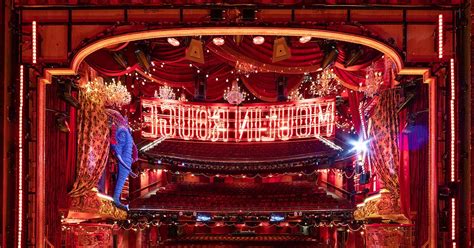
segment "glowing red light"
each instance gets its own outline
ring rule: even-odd
[[[264,43],[265,42],[265,38],[262,36],[257,36],[253,38],[253,43],[256,45],[260,45]]]
[[[304,44],[305,43],[309,42],[312,38],[311,36],[303,36],[299,38],[299,42]]]
[[[36,64],[37,60],[37,25],[36,21],[33,21],[32,24],[32,63],[35,64]]]
[[[170,45],[175,46],[175,47],[180,45],[180,42],[175,38],[170,37],[170,38],[167,39],[167,41]]]
[[[335,109],[335,99],[309,99],[291,103],[281,104],[248,104],[244,106],[235,106],[227,104],[203,104],[191,103],[173,100],[157,99],[142,99],[143,110],[142,114],[144,127],[141,134],[147,138],[158,138],[163,137],[188,140],[196,140],[217,142],[238,141],[256,142],[307,138],[330,137],[334,135]]]
[[[213,38],[213,44],[217,45],[218,46],[224,45],[225,42],[224,38],[220,37],[215,37],[217,38]]]
[[[443,15],[441,14],[439,14],[438,23],[438,54],[440,59],[443,58]]]

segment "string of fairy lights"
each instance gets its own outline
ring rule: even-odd
[[[293,172],[275,173],[263,174],[257,173],[251,176],[240,174],[241,175],[229,174],[213,174],[199,173],[187,172],[171,171],[167,169],[144,169],[138,174],[141,176],[146,176],[149,172],[157,173],[161,171],[165,172],[165,173],[169,172],[178,175],[201,176],[208,178],[230,177],[235,178],[248,178],[252,179],[257,178],[268,178],[284,176],[296,176],[301,177],[305,176],[306,177],[313,176],[319,173],[323,172],[329,174],[334,174],[338,176],[344,177],[347,179],[351,179],[360,175],[362,173],[357,173],[354,169],[350,172],[341,169],[333,168],[324,169],[316,170],[310,173],[304,172],[299,172],[297,173]]]
[[[363,235],[365,228],[365,224],[358,223],[354,225],[352,225],[345,223],[338,223],[334,221],[323,223],[310,224],[306,223],[306,224],[297,223],[289,224],[292,222],[271,223],[273,224],[261,222],[256,225],[249,225],[245,223],[225,223],[219,222],[211,224],[202,222],[190,223],[164,223],[160,221],[142,221],[134,223],[130,220],[120,221],[121,222],[116,221],[112,224],[112,228],[116,230],[133,230],[131,231],[145,230],[152,227],[170,226],[183,227],[193,226],[196,227],[207,227],[211,228],[216,227],[244,227],[250,229],[255,229],[263,227],[312,227],[317,228],[321,227],[338,228],[346,228],[347,232],[359,232]]]
[[[267,214],[253,212],[243,213],[244,212],[235,213],[208,215],[206,219],[200,218],[200,212],[185,212],[181,211],[177,212],[165,212],[155,213],[135,211],[133,209],[126,220],[117,220],[112,223],[113,228],[118,229],[130,230],[137,229],[143,230],[155,226],[159,227],[163,225],[181,227],[191,226],[196,227],[243,227],[252,229],[263,227],[343,227],[356,232],[365,229],[364,222],[357,220],[353,220],[352,213],[345,211],[329,211],[322,213],[316,213],[297,211],[286,213],[280,213],[283,219],[277,220],[272,219],[273,214]]]

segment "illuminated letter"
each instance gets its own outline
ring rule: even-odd
[[[211,141],[215,142],[219,140],[220,138],[221,133],[222,135],[222,141],[226,142],[228,141],[229,117],[228,119],[229,110],[227,109],[215,109],[211,117],[209,117],[210,121],[212,124],[210,125],[211,129]]]
[[[296,106],[295,120],[296,136],[299,138],[306,138],[310,136],[311,132],[311,107],[307,105]]]
[[[278,110],[278,138],[282,140],[288,140],[291,138],[292,134],[292,128],[293,120],[292,122],[293,114],[293,107],[279,107]]]
[[[159,118],[157,123],[159,126],[159,130],[160,136],[166,136],[169,138],[173,138],[175,135],[174,117],[176,114],[175,104],[167,103],[161,105],[161,110],[163,116],[167,110],[169,112],[168,116],[164,116],[163,118]],[[168,124],[169,122],[169,126],[168,128]]]
[[[277,111],[275,107],[271,107],[268,113],[265,117],[265,118],[267,124],[267,128],[261,128],[262,131],[267,131],[267,136],[263,136],[261,137],[262,141],[274,141],[276,136],[276,132],[275,130],[277,126],[277,122],[276,124],[277,118]]]
[[[315,131],[314,136],[316,137],[321,135],[321,130],[324,126],[326,129],[326,136],[332,136],[333,132],[334,124],[334,102],[327,102],[326,105],[325,111],[323,111],[321,104],[317,105],[315,105],[315,113],[317,113],[317,115],[315,115],[316,122],[315,123]]]
[[[178,109],[179,115],[179,121],[178,119],[179,127],[179,134],[181,138],[185,140],[189,140],[193,138],[194,122],[194,112],[192,106],[181,105]]]
[[[201,140],[203,140],[203,141],[208,139],[208,113],[204,107],[196,109],[196,116],[195,114],[196,119],[195,124],[196,122],[196,137]]]
[[[143,100],[142,105],[142,111],[143,127],[141,133],[143,137],[156,137],[156,135],[153,131],[155,130],[153,128],[154,124],[154,117],[152,113],[149,112],[154,110],[153,109],[154,105]]]
[[[252,122],[252,108],[247,108],[249,109],[246,109],[245,115],[243,120],[242,123],[239,123],[238,128],[238,133],[239,135],[237,141],[240,141],[243,137],[244,132],[248,133],[247,134],[247,141],[252,141],[252,128],[251,130]],[[240,110],[236,110],[238,111],[238,115],[240,116]]]

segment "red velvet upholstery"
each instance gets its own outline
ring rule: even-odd
[[[244,142],[238,143],[230,142],[224,143],[200,142],[173,140],[166,140],[161,143],[150,150],[149,153],[157,156],[174,157],[178,157],[184,159],[208,161],[231,162],[245,163],[246,162],[260,162],[303,159],[312,157],[328,155],[334,155],[336,151],[319,141],[314,139],[308,139],[306,140],[300,140],[280,142],[272,142],[268,143],[262,142],[248,143]]]
[[[218,183],[209,184],[193,183],[180,183],[170,184],[163,190],[158,191],[155,195],[145,199],[141,199],[131,204],[132,208],[137,207],[149,209],[154,209],[200,211],[254,211],[258,210],[263,211],[286,211],[344,209],[351,209],[353,208],[347,201],[335,198],[326,194],[324,190],[319,189],[314,183],[306,182],[300,182],[296,183],[265,183],[261,184],[247,183],[236,183],[232,184]]]

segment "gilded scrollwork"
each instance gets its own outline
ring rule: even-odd
[[[78,218],[75,216],[93,216],[96,218],[105,218],[117,220],[123,220],[127,218],[127,212],[124,210],[118,208],[114,205],[112,200],[107,198],[99,197],[95,191],[93,191],[78,197],[73,197],[71,200],[71,204],[69,210],[69,214],[68,218]]]
[[[384,220],[388,220],[400,223],[410,223],[410,221],[402,214],[399,202],[399,198],[394,194],[386,190],[381,190],[380,194],[373,197],[366,199],[363,204],[359,204],[356,209],[354,213],[354,218],[358,220],[365,220],[373,218],[380,218]]]

